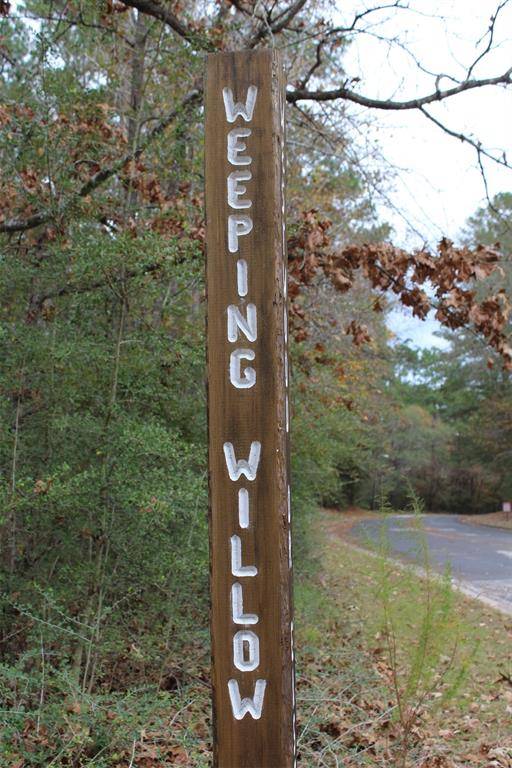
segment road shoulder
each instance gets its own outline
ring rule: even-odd
[[[344,743],[366,750],[375,757],[367,765],[380,766],[396,764],[388,750],[397,742],[396,720],[388,713],[393,700],[391,672],[381,629],[382,609],[380,602],[383,559],[354,544],[349,529],[363,516],[353,514],[345,518],[338,512],[322,511],[317,526],[321,572],[316,580],[319,594],[310,600],[312,607],[323,606],[314,616],[315,633],[303,638],[305,621],[297,621],[303,627],[297,640],[312,644],[308,653],[319,662],[318,696],[315,713],[322,721],[317,730],[308,722],[308,765],[328,765],[314,759],[320,753],[325,758],[331,748],[348,766],[360,765],[346,753],[336,751]],[[459,768],[490,767],[509,768],[512,755],[511,723],[512,703],[512,683],[507,676],[511,665],[512,627],[510,619],[476,600],[453,594],[454,632],[459,632],[460,644],[456,652],[467,653],[467,648],[474,648],[466,682],[456,697],[443,703],[443,686],[431,694],[418,722],[416,743],[414,749],[414,765]],[[417,648],[422,609],[429,592],[424,579],[402,563],[388,561],[386,568],[392,581],[391,591],[397,612],[398,670],[400,684],[406,684],[410,661]],[[369,716],[362,731],[349,723],[345,707],[337,714],[337,705],[321,702],[320,692],[325,687],[330,701],[341,701],[332,689],[333,673],[328,670],[338,655],[345,669],[356,669],[358,664],[376,677],[373,693],[359,693],[356,702]],[[305,692],[309,700],[313,693],[309,688]],[[357,690],[354,682],[349,690]],[[359,722],[365,719],[363,710]]]
[[[464,523],[476,526],[483,526],[505,530],[512,531],[512,518],[508,518],[504,512],[497,512],[481,515],[459,515],[458,518]]]

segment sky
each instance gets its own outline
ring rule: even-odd
[[[389,182],[377,202],[380,216],[393,226],[393,242],[409,250],[427,243],[432,248],[442,235],[458,241],[468,217],[486,202],[486,191],[474,149],[447,135],[416,111],[388,112],[372,109],[370,127],[353,139],[379,155],[374,163],[389,175]],[[377,38],[397,39],[410,50],[426,69],[461,79],[466,68],[487,45],[487,36],[477,44],[488,28],[491,15],[495,12],[499,0],[409,0],[410,10],[384,10],[369,17],[373,23],[367,34],[356,36],[345,57],[347,75],[361,78],[356,87],[359,92],[369,97],[403,99],[422,95],[435,91],[435,77],[420,71],[413,57],[400,48]],[[430,108],[433,115],[453,130],[471,134],[498,155],[505,150],[512,160],[512,88],[488,87],[454,97]],[[501,11],[495,30],[494,50],[479,63],[472,76],[480,78],[502,75],[512,64],[512,2],[508,2]],[[400,339],[408,338],[417,346],[444,345],[433,333],[440,327],[433,319],[424,323],[414,319],[406,309],[392,312],[390,326]],[[487,161],[485,167],[489,196],[512,189],[512,171]],[[386,1],[336,0],[335,22],[351,20],[354,13]],[[443,77],[440,88],[450,87],[451,81]]]

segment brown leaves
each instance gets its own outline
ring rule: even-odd
[[[303,287],[309,285],[316,276],[323,273],[330,281],[337,291],[344,293],[354,285],[357,273],[362,273],[374,289],[381,292],[391,290],[403,305],[411,309],[414,316],[424,320],[434,308],[437,320],[450,329],[472,326],[502,358],[506,369],[512,370],[512,351],[507,338],[507,329],[512,307],[504,290],[480,300],[470,284],[487,279],[499,266],[500,254],[496,247],[480,245],[474,250],[464,247],[457,248],[450,239],[444,238],[440,241],[435,254],[423,249],[411,253],[387,243],[350,245],[335,251],[329,235],[330,221],[321,219],[317,211],[312,209],[302,213],[298,229],[288,241],[290,285],[290,296],[295,299]],[[371,340],[367,328],[353,321],[345,330],[358,346]],[[373,307],[375,311],[382,311],[382,302],[377,297]],[[292,321],[297,321],[292,306]]]
[[[430,302],[426,293],[417,287],[416,287],[411,290],[404,290],[400,295],[400,299],[403,305],[412,308],[413,315],[423,320],[426,318],[431,308]]]
[[[126,145],[127,139],[123,127],[117,123],[107,104],[95,104],[87,102],[75,104],[66,111],[52,111],[51,115],[41,114],[24,105],[1,105],[0,110],[0,125],[6,137],[23,145],[26,135],[31,135],[31,145],[34,151],[29,165],[16,167],[15,152],[12,165],[8,167],[0,180],[0,223],[11,220],[29,220],[34,213],[35,199],[37,195],[37,206],[42,212],[53,205],[65,189],[71,189],[76,181],[81,189],[106,167],[110,167],[119,153],[119,148]],[[52,161],[52,174],[50,182],[47,164],[47,150],[53,146],[59,146],[59,153]],[[42,215],[42,223],[53,216]],[[28,230],[38,225],[29,223]]]
[[[351,335],[353,339],[353,343],[357,346],[361,346],[366,343],[370,343],[371,339],[366,325],[360,324],[353,320],[347,326],[345,331],[346,335]]]
[[[24,188],[29,192],[34,193],[38,188],[40,183],[37,172],[34,169],[28,168],[20,171],[20,177],[23,183]]]
[[[52,483],[52,479],[46,480],[41,479],[37,479],[34,484],[33,493],[36,495],[43,495],[47,494],[51,487]]]
[[[331,281],[332,283],[338,291],[343,292],[348,291],[352,286],[352,280],[340,269],[333,269],[330,275]]]
[[[129,10],[129,7],[122,2],[120,2],[117,0],[106,0],[106,9],[102,17],[103,19],[107,14],[123,13]]]
[[[161,768],[161,766],[185,766],[190,765],[189,757],[185,748],[179,745],[170,744],[168,740],[168,734],[163,731],[143,731],[139,740],[134,743],[132,753],[126,752],[126,758],[132,758],[136,756],[138,765],[142,768]]]

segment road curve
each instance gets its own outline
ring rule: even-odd
[[[417,518],[411,515],[390,515],[383,519],[369,519],[356,523],[351,530],[351,536],[361,546],[378,544],[382,537],[383,525],[386,531],[386,539],[390,554],[422,565],[421,541],[427,540],[431,566],[442,573],[449,565],[453,577],[459,587],[468,594],[482,600],[507,613],[512,615],[512,531],[470,524],[460,521],[456,515],[438,514],[427,514]]]

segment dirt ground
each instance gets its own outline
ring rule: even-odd
[[[496,513],[492,513],[481,515],[461,515],[460,518],[466,522],[477,525],[482,525],[500,528],[512,529],[512,513],[494,512]]]

